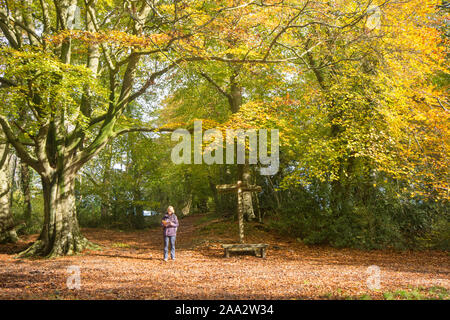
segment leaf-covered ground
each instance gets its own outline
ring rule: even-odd
[[[308,247],[292,239],[268,232],[261,226],[255,223],[247,225],[247,243],[268,243],[269,247],[266,260],[249,254],[234,254],[229,258],[224,258],[221,243],[232,243],[237,237],[236,222],[212,220],[204,216],[192,216],[180,220],[180,227],[177,239],[177,260],[162,261],[162,233],[160,228],[138,231],[122,232],[113,230],[93,229],[84,229],[84,234],[92,241],[103,246],[100,251],[87,251],[81,255],[48,260],[44,259],[23,260],[15,258],[14,254],[27,247],[38,235],[23,237],[19,243],[12,245],[0,245],[0,299],[329,299],[405,299],[432,298],[447,299],[450,286],[450,259],[448,253],[427,251],[423,252],[365,251],[314,246]],[[66,282],[70,275],[69,266],[79,266],[81,274],[81,289],[68,290]],[[380,271],[380,290],[369,290],[368,283],[375,284],[376,273],[368,273],[368,266],[378,266]]]

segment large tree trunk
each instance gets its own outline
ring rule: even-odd
[[[236,81],[237,73],[234,73],[230,79],[230,97],[229,102],[232,113],[237,113],[242,105],[242,89]],[[241,202],[241,211],[246,219],[247,221],[252,220],[256,218],[253,207],[252,196],[251,192],[243,192]],[[251,182],[251,172],[250,167],[248,163],[248,157],[246,157],[246,164],[238,164],[238,181],[242,181],[248,184],[252,183]]]
[[[16,232],[14,228],[14,224],[11,213],[10,200],[10,182],[9,165],[10,155],[7,146],[3,142],[0,146],[0,243],[18,242],[18,238]]]
[[[112,145],[110,145],[107,151],[105,156],[105,160],[103,166],[104,169],[102,183],[104,188],[101,194],[101,220],[106,222],[111,213],[111,185],[110,176],[111,172],[112,150]]]
[[[21,161],[21,168],[20,183],[22,191],[24,198],[24,207],[23,211],[24,213],[24,217],[27,223],[30,223],[31,219],[32,212],[31,199],[31,195],[30,186],[31,178],[29,166],[25,163]]]
[[[77,220],[74,189],[75,183],[75,172],[62,172],[54,176],[52,180],[42,178],[43,191],[44,197],[44,225],[38,240],[29,248],[19,255],[25,257],[37,255],[48,257],[54,257],[64,255],[70,255],[78,253],[87,248],[94,248],[95,246],[88,241],[81,233]]]
[[[243,192],[242,195],[242,201],[241,203],[242,207],[241,209],[247,221],[251,220],[256,219],[256,217],[254,211],[252,199],[252,192]],[[238,180],[244,182],[249,185],[251,184],[251,173],[249,164],[242,164],[238,165]]]

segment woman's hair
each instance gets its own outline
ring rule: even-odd
[[[173,206],[169,206],[167,209],[168,213],[170,210],[173,214],[174,213],[174,209]]]

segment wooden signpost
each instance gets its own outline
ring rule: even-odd
[[[244,244],[244,215],[242,206],[243,202],[242,200],[243,192],[259,192],[263,189],[259,186],[253,185],[249,185],[239,180],[236,184],[232,184],[218,185],[216,187],[219,193],[237,193],[237,207],[239,230],[239,244],[231,244],[223,245],[225,252],[225,256],[229,258],[229,251],[256,251],[260,250],[261,254],[261,257],[265,257],[265,250],[267,246],[266,244]]]

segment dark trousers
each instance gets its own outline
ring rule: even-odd
[[[170,241],[171,251],[171,258],[174,259],[175,259],[175,246],[176,236],[164,236],[164,259],[167,260],[168,258],[168,251],[169,243]]]

